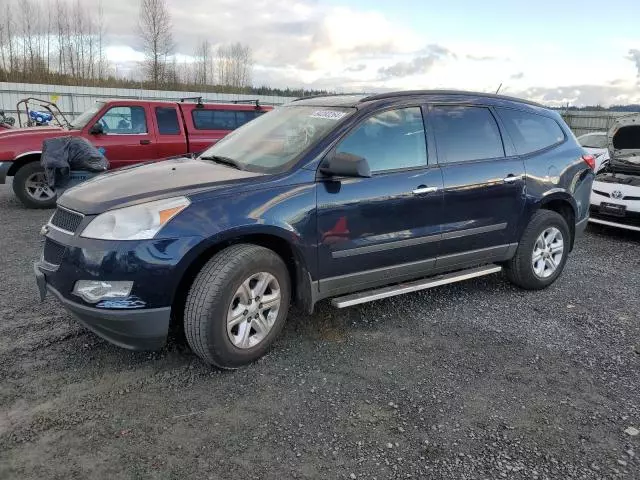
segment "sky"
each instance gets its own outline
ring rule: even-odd
[[[189,61],[197,43],[206,39],[215,45],[240,41],[252,47],[255,63],[253,81],[255,86],[300,87],[348,92],[443,88],[495,92],[502,83],[500,92],[528,98],[552,105],[619,104],[640,103],[640,0],[438,0],[167,0],[172,17],[177,58]],[[103,3],[108,32],[107,57],[123,70],[142,57],[136,31],[138,4],[137,0],[111,0]]]

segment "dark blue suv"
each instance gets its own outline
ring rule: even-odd
[[[585,153],[559,115],[539,105],[503,96],[451,91],[415,91],[366,96],[327,96],[297,100],[252,121],[194,159],[177,159],[113,171],[66,191],[43,232],[46,237],[42,259],[34,267],[42,298],[49,291],[88,328],[115,344],[131,349],[153,349],[163,346],[171,321],[183,326],[188,343],[201,358],[220,367],[234,368],[263,356],[283,327],[292,300],[310,313],[318,300],[332,297],[334,306],[343,307],[505,270],[510,281],[526,289],[542,289],[557,280],[577,237],[587,224],[594,159]]]

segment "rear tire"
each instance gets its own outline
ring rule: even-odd
[[[571,236],[570,230],[564,217],[554,211],[542,209],[535,213],[526,228],[520,241],[515,256],[504,265],[505,274],[512,283],[522,288],[530,290],[537,290],[545,288],[554,283],[564,269],[570,248]]]
[[[221,368],[233,369],[252,362],[265,355],[284,326],[288,311],[291,291],[289,272],[284,262],[275,252],[260,246],[248,244],[237,244],[222,250],[209,260],[196,277],[187,296],[184,314],[184,328],[187,342],[196,354],[206,362]]]
[[[16,196],[26,207],[34,209],[45,209],[54,208],[56,204],[57,196],[54,189],[47,185],[44,169],[38,162],[31,162],[22,166],[17,172],[13,178],[13,189]]]

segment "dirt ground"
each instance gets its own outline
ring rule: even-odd
[[[0,299],[0,479],[146,478],[171,479],[287,479],[292,478],[361,479],[493,479],[640,478],[640,436],[631,427],[640,430],[640,235],[592,227],[576,247],[560,280],[542,293],[516,290],[499,275],[338,311],[324,301],[311,318],[293,311],[275,349],[258,363],[234,372],[221,372],[201,363],[185,346],[173,339],[164,350],[152,353],[131,353],[108,344],[76,323],[51,297],[39,304],[31,266],[40,253],[39,229],[52,212],[24,210],[5,186],[0,186],[0,270],[3,290]]]

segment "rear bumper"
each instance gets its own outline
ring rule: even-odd
[[[14,162],[0,162],[0,184],[5,184],[7,175],[10,168],[13,163]]]
[[[65,308],[77,318],[79,322],[101,337],[114,344],[130,350],[156,350],[165,345],[170,321],[171,307],[147,309],[109,309],[89,307],[69,300],[51,285],[47,283],[46,276],[40,269],[38,262],[34,266],[34,272],[42,300],[49,291],[62,303]]]

